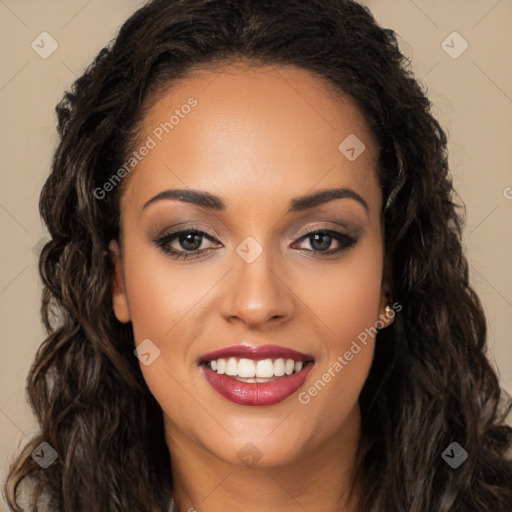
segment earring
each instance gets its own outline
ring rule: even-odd
[[[390,313],[392,310],[392,308],[388,305],[386,305],[385,310],[386,313]]]

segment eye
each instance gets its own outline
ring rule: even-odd
[[[195,228],[185,227],[162,235],[153,241],[161,250],[177,259],[184,259],[197,257],[212,249],[214,247],[203,247],[203,243],[205,239],[214,242],[214,238],[205,232]]]
[[[326,256],[342,252],[347,250],[353,246],[358,242],[358,238],[354,236],[334,230],[326,229],[319,229],[306,232],[297,242],[307,241],[312,249],[302,249],[319,255]],[[332,245],[333,241],[337,242],[337,247],[334,249],[328,250]]]
[[[203,247],[204,241],[216,242],[215,238],[207,233],[195,227],[184,227],[169,233],[165,233],[153,241],[155,245],[165,253],[176,259],[198,258],[216,247]],[[301,242],[307,241],[312,249],[291,246],[323,257],[328,256],[345,251],[357,244],[358,238],[354,236],[334,230],[328,229],[318,229],[309,231],[300,237],[294,245]],[[332,246],[333,242],[336,242],[337,247],[333,249],[327,250]],[[223,245],[217,242],[217,247]]]

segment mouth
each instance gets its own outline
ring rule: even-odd
[[[217,393],[236,404],[250,406],[262,406],[273,405],[283,401],[300,388],[304,383],[308,374],[314,363],[314,358],[310,355],[286,348],[271,345],[267,345],[255,348],[245,345],[239,345],[212,352],[201,357],[199,364],[207,381]]]

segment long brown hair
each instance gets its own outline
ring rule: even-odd
[[[40,198],[40,212],[52,237],[40,255],[40,273],[43,281],[42,316],[49,335],[40,346],[28,379],[28,394],[41,428],[12,465],[5,488],[8,504],[16,511],[16,489],[25,478],[35,482],[32,509],[43,494],[62,512],[166,512],[173,489],[170,457],[164,438],[162,412],[146,386],[134,354],[132,326],[119,323],[113,313],[111,301],[112,264],[107,247],[119,235],[119,188],[99,199],[95,193],[120,167],[133,147],[148,101],[193,69],[241,60],[259,64],[294,65],[323,77],[358,104],[380,146],[379,178],[385,199],[397,183],[397,169],[402,168],[406,181],[385,213],[386,249],[393,276],[393,298],[403,306],[392,325],[378,333],[373,366],[360,398],[363,425],[358,468],[366,482],[361,511],[400,512],[509,512],[512,508],[512,464],[505,457],[512,435],[499,412],[500,390],[498,379],[486,357],[486,324],[481,304],[468,281],[468,265],[461,248],[462,217],[455,202],[448,166],[445,134],[431,113],[429,100],[413,76],[391,30],[379,27],[367,9],[350,0],[153,0],[127,19],[113,43],[104,48],[57,106],[60,142]],[[47,469],[42,469],[31,459],[31,452],[44,440],[60,455]],[[465,448],[469,457],[458,469],[452,469],[440,455],[453,440]]]

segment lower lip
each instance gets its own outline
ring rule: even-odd
[[[247,383],[233,379],[223,374],[219,374],[203,365],[203,372],[208,382],[212,387],[216,391],[225,398],[238,405],[253,406],[264,406],[273,405],[283,401],[291,395],[301,387],[313,365],[312,363],[308,363],[301,371],[288,376],[284,376],[273,381],[258,383]]]

